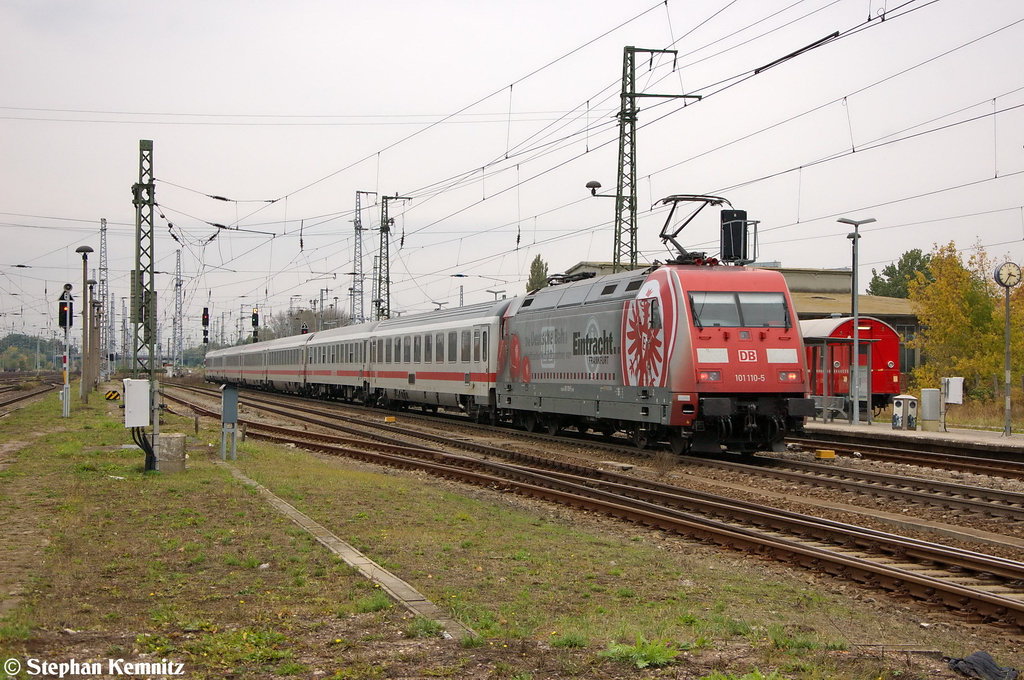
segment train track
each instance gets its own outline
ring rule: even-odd
[[[596,468],[563,462],[468,441],[431,435],[437,446],[417,446],[404,442],[383,441],[365,430],[345,437],[246,421],[248,435],[336,455],[343,455],[374,463],[424,471],[442,477],[539,498],[665,530],[686,537],[797,565],[942,607],[974,620],[1024,628],[1024,563],[967,551],[691,490]],[[449,447],[487,452],[483,458],[450,452]],[[217,413],[200,405],[191,405],[196,412]],[[324,425],[322,412],[307,416]]]
[[[0,393],[0,416],[4,413],[4,408],[14,405],[18,403],[49,392],[55,389],[58,385],[51,384],[47,384],[40,387],[26,391],[20,391],[10,390]]]
[[[921,443],[928,449],[906,448],[902,440],[899,447],[877,445],[861,440],[843,442],[815,437],[813,438],[791,438],[786,441],[808,448],[819,448],[826,446],[841,455],[856,455],[865,458],[890,462],[1017,479],[1024,479],[1024,462],[1001,458],[991,458],[980,455],[970,454],[962,447],[942,446],[948,451],[957,451],[954,453],[931,450],[931,442]]]
[[[1012,521],[1024,521],[1024,494],[900,475],[894,475],[836,466],[757,456],[744,458],[742,464],[727,459],[686,457],[679,462],[688,466],[702,466],[780,480],[786,483],[829,488],[867,497],[884,497],[899,502],[927,505],[943,509],[976,514],[980,516],[1005,518]],[[267,412],[313,424],[321,424],[327,419],[352,425],[347,431],[353,434],[369,429],[395,431],[392,426],[377,424],[362,417],[344,415],[318,401],[305,402],[302,412],[297,411],[294,399],[245,393],[244,403]],[[467,438],[461,445],[463,449],[483,455],[499,456],[506,450],[475,443]],[[445,444],[452,437],[404,429],[405,441],[417,439]],[[565,445],[565,438],[515,430],[515,436]],[[636,455],[636,448],[600,442],[600,449],[626,457]],[[493,435],[494,427],[460,422],[460,424],[485,435]],[[436,418],[412,414],[435,426]],[[585,440],[587,448],[595,448],[590,437]],[[508,428],[499,428],[503,435],[509,434]]]

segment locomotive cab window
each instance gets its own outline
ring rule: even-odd
[[[693,292],[688,293],[694,324],[697,328],[714,327],[771,327],[788,328],[792,325],[784,294],[780,292]]]
[[[652,299],[650,307],[650,327],[653,329],[662,329],[662,323],[659,303],[658,299]]]

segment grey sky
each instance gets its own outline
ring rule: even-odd
[[[531,258],[540,253],[554,274],[581,260],[611,259],[613,201],[589,197],[583,185],[594,178],[614,192],[622,46],[679,49],[678,62],[662,56],[638,69],[638,84],[647,92],[705,96],[685,109],[680,100],[642,99],[638,145],[641,249],[648,260],[665,256],[657,237],[663,215],[652,204],[671,193],[720,193],[761,223],[761,258],[793,267],[849,267],[851,249],[837,217],[876,218],[861,240],[862,281],[906,250],[955,240],[962,249],[980,241],[996,259],[1024,260],[1024,110],[1024,6],[1010,1],[753,0],[532,2],[196,2],[155,3],[0,1],[0,243],[0,328],[49,334],[60,284],[80,281],[79,244],[99,249],[99,219],[109,220],[110,283],[119,313],[134,255],[134,218],[130,190],[138,175],[139,139],[152,139],[161,212],[156,224],[162,332],[169,339],[175,250],[182,247],[187,329],[195,341],[202,306],[233,317],[254,304],[275,313],[327,293],[347,310],[352,267],[352,214],[357,190],[413,196],[413,201],[393,205],[392,297],[395,310],[426,311],[434,300],[456,305],[461,283],[468,303],[492,298],[487,288],[522,294]],[[686,245],[717,252],[717,217],[709,213],[682,233]],[[752,70],[837,31],[844,37],[755,76]],[[364,234],[364,271],[369,274],[378,234]],[[375,202],[362,213],[364,227],[378,227],[379,207]],[[209,222],[247,230],[219,232]]]

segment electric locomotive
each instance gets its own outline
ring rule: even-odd
[[[813,415],[813,401],[806,398],[804,356],[801,337],[785,281],[780,273],[743,267],[666,264],[643,271],[633,271],[551,286],[513,302],[504,316],[498,361],[498,392],[501,409],[530,430],[544,428],[553,433],[564,427],[605,432],[626,431],[640,449],[655,441],[667,440],[675,453],[737,451],[782,450],[785,434],[802,429],[803,417]]]

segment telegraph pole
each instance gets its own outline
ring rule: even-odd
[[[636,150],[637,97],[701,99],[696,95],[674,95],[637,93],[635,83],[635,53],[660,54],[677,54],[677,50],[650,49],[628,46],[624,48],[621,98],[621,108],[619,114],[619,146],[613,253],[613,273],[627,268],[632,269],[636,267],[638,250],[637,223]]]
[[[363,279],[362,232],[366,230],[361,225],[361,195],[376,195],[376,192],[357,191],[354,223],[355,236],[354,241],[353,270],[353,279],[350,324],[365,322],[363,298]]]
[[[378,320],[390,318],[391,311],[390,306],[389,242],[390,229],[393,223],[393,219],[389,217],[388,208],[390,201],[411,200],[411,197],[401,197],[396,194],[394,197],[388,196],[382,196],[382,208],[380,230],[380,240],[377,282],[378,298],[375,318]]]

